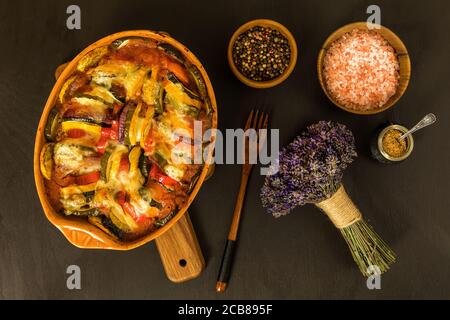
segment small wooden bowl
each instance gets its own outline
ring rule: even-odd
[[[260,89],[273,87],[281,83],[288,78],[294,69],[297,61],[297,45],[295,39],[289,30],[278,22],[267,19],[257,19],[248,22],[239,27],[234,33],[229,41],[228,50],[228,62],[233,73],[239,80],[248,86]],[[241,73],[236,66],[233,60],[233,46],[238,36],[248,30],[256,26],[261,26],[274,29],[280,32],[288,41],[290,47],[291,55],[290,63],[284,72],[278,77],[268,81],[255,81],[248,78]]]
[[[349,108],[337,102],[328,92],[322,72],[323,72],[323,61],[328,49],[333,42],[341,37],[342,35],[355,29],[369,30],[367,22],[356,22],[344,26],[335,31],[327,38],[320,51],[318,56],[317,69],[319,81],[323,90],[327,96],[335,105],[344,110],[351,113],[365,115],[377,114],[390,108],[397,103],[407,89],[409,83],[411,72],[411,64],[407,49],[399,37],[389,29],[383,26],[379,29],[370,29],[381,34],[395,50],[399,61],[400,68],[399,73],[400,75],[398,87],[396,92],[382,107],[371,110],[360,111]]]

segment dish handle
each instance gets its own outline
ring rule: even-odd
[[[178,283],[190,280],[198,277],[205,267],[205,261],[201,250],[191,221],[187,211],[179,220],[179,221],[163,234],[155,239],[156,245],[164,268],[167,276],[172,282]]]

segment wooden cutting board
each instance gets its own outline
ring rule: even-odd
[[[188,212],[183,215],[178,222],[162,235],[155,239],[157,249],[160,255],[163,266],[167,276],[172,282],[179,283],[194,279],[199,276],[205,267],[205,261],[200,247]],[[57,67],[55,71],[55,79],[58,79],[61,74],[69,63],[65,63]],[[210,166],[207,179],[211,176],[214,170],[214,166]]]

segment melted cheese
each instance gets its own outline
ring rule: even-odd
[[[103,114],[106,112],[105,111],[110,107],[101,101],[94,99],[86,97],[77,97],[72,99],[72,101],[80,104],[87,107],[94,114]]]
[[[184,104],[198,108],[200,108],[201,104],[201,102],[197,100],[192,98],[187,94],[185,93],[179,84],[175,84],[171,82],[170,82],[164,87],[172,102],[176,101],[176,103],[180,103]]]
[[[57,168],[65,175],[74,174],[82,175],[83,174],[100,170],[100,163],[99,159],[95,158],[96,152],[92,149],[81,145],[73,144],[70,140],[64,142],[56,143],[54,149],[54,161]]]
[[[122,103],[118,100],[115,97],[109,90],[102,86],[94,85],[93,85],[91,90],[87,91],[88,92],[83,93],[83,96],[87,96],[102,101],[107,104],[112,105],[117,104],[121,105]]]
[[[139,161],[147,140],[150,145],[146,150],[158,163],[165,174],[175,180],[182,181],[188,166],[182,160],[189,160],[192,156],[193,122],[202,106],[202,101],[195,99],[195,93],[192,93],[180,83],[168,80],[167,72],[174,72],[163,58],[166,53],[155,48],[139,48],[134,40],[126,40],[118,47],[113,48],[108,46],[93,51],[80,60],[78,67],[78,73],[65,82],[58,98],[62,104],[62,113],[69,109],[73,114],[102,121],[112,115],[118,117],[118,113],[111,114],[114,105],[114,111],[121,111],[116,107],[124,105],[112,93],[125,95],[126,103],[139,104],[127,129],[132,148],[110,140],[106,150],[110,155],[103,158],[105,168],[101,168],[100,158],[96,146],[102,133],[101,126],[65,121],[61,126],[62,138],[55,145],[53,158],[56,168],[61,169],[68,174],[79,174],[103,170],[104,179],[88,186],[71,186],[61,189],[61,202],[66,209],[73,209],[87,205],[86,192],[96,191],[90,205],[102,210],[116,226],[126,232],[133,232],[142,227],[137,221],[143,216],[157,219],[162,211],[176,207],[175,198],[178,194],[169,195],[158,185],[146,185],[139,167]],[[70,91],[71,85],[77,78],[80,72],[85,72],[83,80],[90,79],[90,83],[86,84],[77,92]],[[90,133],[82,138],[67,139],[64,133],[71,129],[82,129]],[[130,165],[129,170],[121,169],[121,160],[127,155]],[[162,206],[161,212],[159,206],[152,207],[153,196]],[[124,207],[120,206],[124,192],[126,194]],[[177,68],[187,73],[181,63]],[[144,107],[147,107],[146,115],[141,114]],[[187,139],[180,143],[180,136]],[[126,206],[132,205],[134,212]],[[70,92],[71,97],[65,93]]]

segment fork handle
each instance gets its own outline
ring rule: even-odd
[[[231,273],[232,266],[233,262],[236,243],[236,241],[227,239],[222,259],[219,273],[216,284],[216,292],[224,292],[227,288]]]
[[[245,199],[246,191],[250,172],[251,171],[247,169],[242,171],[241,181],[239,191],[236,199],[235,208],[233,214],[233,218],[228,235],[228,239],[232,240],[236,240],[237,238],[243,205]]]
[[[239,192],[237,196],[233,217],[225,247],[219,272],[216,284],[216,292],[223,292],[226,290],[230,278],[237,238],[242,210],[243,205],[245,197],[251,167],[247,167],[247,169],[242,172],[241,182]]]

